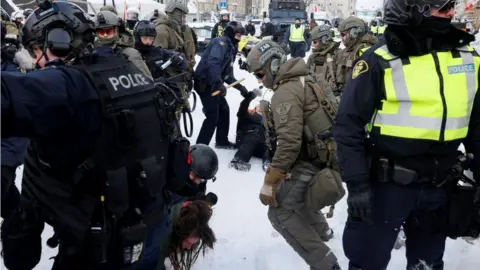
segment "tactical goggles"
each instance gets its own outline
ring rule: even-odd
[[[266,74],[262,71],[258,71],[254,73],[254,76],[259,80],[263,79],[265,75]]]
[[[100,29],[96,29],[96,31],[99,36],[103,36],[108,35],[108,36],[116,34],[115,33],[116,29],[114,28],[98,28]]]

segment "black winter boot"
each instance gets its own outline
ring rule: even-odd
[[[240,171],[249,171],[251,167],[252,166],[248,163],[244,161],[240,160],[236,158],[235,158],[230,162],[229,167],[229,168],[233,168]]]

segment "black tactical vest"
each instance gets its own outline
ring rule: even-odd
[[[171,146],[176,98],[166,89],[156,85],[122,55],[114,55],[73,67],[84,73],[95,87],[101,100],[103,113],[101,133],[89,157],[78,167],[58,174],[59,168],[47,168],[37,157],[42,156],[34,148],[30,148],[26,159],[29,169],[26,177],[32,180],[25,181],[24,185],[34,199],[39,200],[46,210],[47,222],[53,225],[60,239],[70,238],[74,242],[83,242],[94,210],[100,199],[100,194],[104,195],[106,208],[109,213],[120,218],[130,209],[140,206],[131,195],[140,191],[144,196],[140,199],[146,202],[145,208],[150,213],[142,213],[140,217],[147,221],[153,213],[161,219],[162,214],[155,210],[163,211],[165,202],[165,188],[168,184],[169,157]],[[141,171],[144,177],[138,177]]]

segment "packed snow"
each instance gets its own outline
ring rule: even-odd
[[[208,191],[215,192],[219,199],[218,204],[214,206],[213,218],[210,222],[218,240],[215,249],[199,260],[193,269],[200,270],[309,270],[308,266],[301,258],[272,227],[267,217],[267,207],[261,204],[258,197],[263,182],[264,174],[260,158],[252,158],[251,162],[252,166],[250,172],[241,172],[228,168],[228,164],[235,154],[235,150],[216,150],[219,158],[219,169],[216,182],[208,184]],[[471,245],[462,239],[456,240],[448,239],[444,258],[446,270],[472,270],[479,269],[480,261],[480,241],[475,239]],[[343,252],[342,243],[342,235],[347,215],[346,197],[336,205],[334,217],[328,220],[335,233],[335,237],[327,243],[339,259],[342,269],[348,269],[348,262]],[[227,97],[230,107],[230,126],[229,139],[234,142],[237,119],[236,114],[239,104],[243,99],[237,90],[229,88]],[[42,270],[51,269],[53,261],[49,259],[55,255],[58,250],[49,248],[45,243],[47,239],[53,235],[52,227],[46,226],[43,236],[42,260],[35,269]],[[392,251],[392,257],[388,269],[393,270],[406,269],[405,246],[400,249]],[[200,128],[204,119],[201,102],[198,98],[197,111],[193,112],[194,130],[191,141],[194,145]],[[250,90],[259,86],[253,75],[241,70],[236,63],[235,75],[237,79],[246,78],[244,85]],[[22,168],[18,168],[16,184],[20,187]],[[214,146],[215,142],[213,138],[210,146]],[[197,55],[197,63],[201,60]],[[264,97],[271,96],[271,92]]]

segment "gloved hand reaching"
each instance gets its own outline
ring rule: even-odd
[[[242,59],[240,59],[238,60],[239,68],[242,70],[248,71],[248,67],[246,62],[242,61]]]
[[[277,187],[281,180],[285,179],[287,175],[286,173],[283,173],[274,168],[270,166],[267,169],[266,174],[264,179],[264,183],[261,189],[259,197],[263,205],[268,205],[274,207],[278,206],[276,199],[276,193]]]
[[[360,219],[364,220],[370,217],[372,213],[372,193],[371,188],[369,183],[365,181],[358,181],[356,182],[347,182],[348,196],[347,200],[348,208],[348,212],[351,217]]]
[[[213,93],[219,90],[220,91],[220,95],[225,96],[226,96],[227,90],[222,81],[215,83],[212,88],[211,91]]]
[[[185,60],[182,54],[180,53],[175,53],[170,59],[172,63],[175,67],[183,66],[183,64]]]

